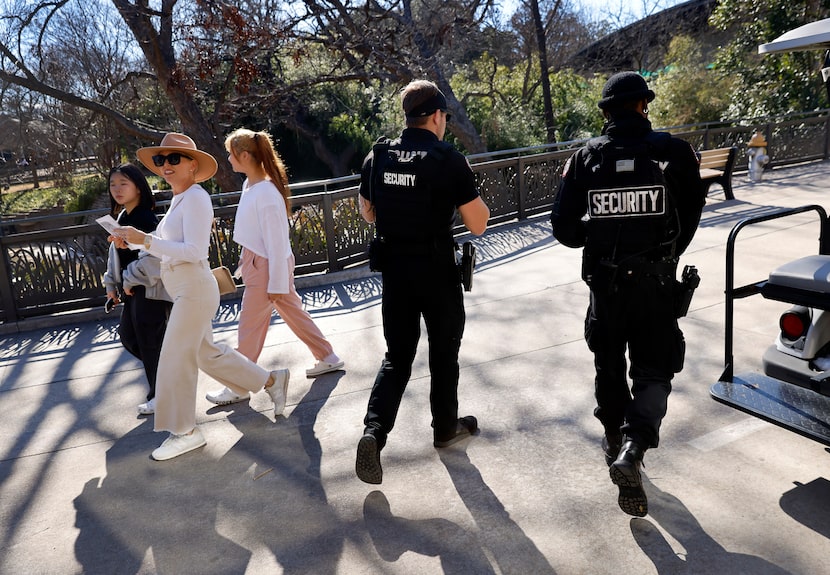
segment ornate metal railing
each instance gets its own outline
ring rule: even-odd
[[[93,221],[106,210],[93,211],[29,218],[0,222],[0,323],[102,305],[105,299],[102,278],[106,265],[107,245],[105,232]],[[373,230],[359,216],[357,201],[358,176],[340,178],[293,184],[292,212],[290,216],[290,235],[297,263],[296,275],[328,274],[365,264],[365,248]],[[528,218],[550,209],[565,161],[583,140],[550,145],[469,156],[481,193],[491,210],[491,225]],[[738,170],[746,169],[746,144],[757,130],[765,134],[773,166],[827,158],[830,139],[830,119],[825,111],[776,119],[673,127],[668,130],[690,142],[697,150],[734,145],[739,147]],[[218,265],[220,253],[223,263],[233,267],[239,256],[239,247],[231,240],[236,205],[239,196],[237,192],[214,195],[218,231],[210,252],[211,264]],[[161,212],[166,209],[167,201],[159,203]]]

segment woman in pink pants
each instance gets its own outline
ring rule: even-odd
[[[344,364],[302,305],[302,301],[294,286],[294,259],[289,240],[288,216],[290,192],[285,168],[267,133],[238,128],[225,139],[225,146],[229,153],[228,158],[234,170],[247,176],[235,217],[233,240],[243,247],[239,268],[245,286],[238,328],[238,351],[255,363],[262,351],[273,308],[277,311],[286,324],[309,349],[316,360],[316,365],[305,372],[309,378],[342,369]],[[206,399],[218,405],[225,405],[248,399],[249,393],[240,394],[226,387],[218,391],[208,393]]]

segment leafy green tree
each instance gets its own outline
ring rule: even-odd
[[[731,76],[722,76],[709,69],[703,56],[700,44],[694,39],[688,36],[677,36],[672,40],[667,53],[665,70],[658,75],[652,86],[657,95],[655,101],[649,105],[651,122],[656,126],[664,127],[722,120],[728,110],[734,81]]]
[[[548,142],[543,112],[543,97],[538,78],[540,70],[532,58],[511,67],[499,63],[488,53],[463,68],[452,78],[453,90],[464,95],[462,103],[491,151],[544,144]],[[556,140],[561,141],[585,138],[598,133],[602,125],[602,118],[596,105],[604,78],[583,78],[568,69],[550,75],[552,109],[557,120]]]
[[[545,128],[541,112],[541,97],[537,95],[538,67],[528,59],[526,64],[509,67],[500,63],[488,52],[466,66],[462,66],[452,79],[453,91],[463,95],[461,102],[489,150],[497,150],[546,143]]]
[[[597,75],[593,75],[586,78],[569,70],[561,70],[551,77],[553,104],[558,123],[557,135],[558,141],[566,141],[583,139],[598,135],[602,129],[603,117],[597,103],[601,97],[601,90],[607,78]]]
[[[247,125],[276,132],[282,140],[279,151],[290,168],[292,179],[314,179],[331,175],[340,176],[359,171],[363,158],[376,138],[383,134],[393,136],[399,131],[399,102],[396,90],[381,87],[378,82],[346,82],[312,83],[295,89],[289,97],[284,94],[276,95],[274,106],[257,106]]]
[[[830,16],[830,4],[825,0],[721,0],[710,19],[711,24],[721,30],[730,30],[732,40],[719,51],[715,63],[716,71],[723,76],[734,78],[735,83],[731,96],[731,104],[724,115],[731,117],[752,117],[819,109],[827,106],[827,98],[819,73],[822,55],[820,51],[798,52],[764,55],[757,54],[757,46],[771,41],[786,32],[807,23]]]

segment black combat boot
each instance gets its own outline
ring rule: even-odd
[[[619,489],[618,504],[625,513],[638,517],[643,517],[647,515],[648,511],[647,497],[643,488],[641,473],[642,461],[645,449],[630,438],[626,438],[617,458],[610,466],[610,476],[612,481]]]
[[[603,437],[601,443],[605,458],[606,465],[610,467],[617,458],[621,449],[623,437],[621,433],[606,433]]]

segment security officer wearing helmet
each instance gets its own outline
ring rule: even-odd
[[[452,230],[457,212],[472,234],[481,235],[486,228],[490,212],[477,191],[473,173],[465,157],[442,140],[450,117],[445,96],[432,81],[415,80],[401,91],[402,106],[406,117],[406,127],[397,140],[378,140],[364,161],[359,192],[360,211],[366,221],[375,223],[376,237],[369,257],[374,270],[383,272],[382,318],[387,350],[371,392],[364,421],[365,429],[357,447],[356,472],[361,481],[376,484],[383,482],[380,454],[394,425],[401,400],[410,376],[420,334],[420,321],[423,316],[429,341],[430,397],[434,447],[446,447],[476,432],[478,427],[474,416],[458,417],[457,391],[459,376],[458,355],[465,323],[463,296]]]
[[[665,415],[673,376],[682,369],[686,343],[678,326],[677,299],[683,285],[675,279],[678,260],[691,241],[699,223],[706,196],[699,175],[699,160],[689,143],[664,133],[654,132],[647,117],[649,103],[656,97],[643,78],[633,71],[614,74],[605,85],[598,105],[606,120],[601,136],[591,140],[567,161],[550,217],[555,238],[567,247],[583,248],[582,276],[591,291],[585,323],[585,339],[594,356],[596,406],[594,413],[604,427],[602,446],[612,481],[619,489],[618,503],[623,511],[634,516],[646,516],[648,507],[641,474],[644,451],[658,446],[660,425]],[[626,376],[626,346],[628,350],[630,388]]]

